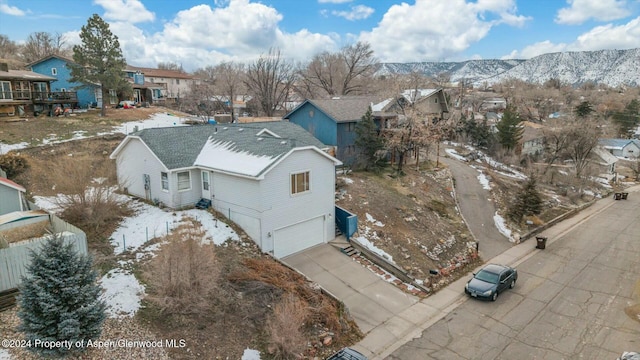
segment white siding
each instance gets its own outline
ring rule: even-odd
[[[324,243],[334,239],[335,227],[335,205],[334,201],[335,185],[335,167],[332,161],[312,150],[301,150],[293,153],[267,174],[261,185],[262,204],[264,208],[261,233],[263,241],[262,248],[265,252],[273,251],[273,238],[269,234],[290,225],[306,221],[321,216],[324,220]],[[290,174],[310,170],[310,191],[302,194],[291,195]]]
[[[165,168],[149,150],[139,139],[132,138],[118,154],[116,161],[118,180],[121,187],[126,188],[129,194],[143,198],[148,198],[144,188],[143,174],[148,174],[150,178],[149,200],[157,199],[169,206],[170,200],[169,193],[161,189],[161,172],[167,172]]]
[[[214,172],[211,177],[211,186],[213,198],[212,204],[215,209],[227,217],[242,228],[258,245],[261,245],[260,219],[262,215],[263,209],[260,199],[260,181],[233,176],[226,174]]]
[[[633,143],[629,143],[624,147],[622,152],[622,156],[626,158],[638,158],[640,155],[640,149]]]

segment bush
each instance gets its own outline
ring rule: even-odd
[[[162,246],[156,257],[152,259],[144,276],[149,286],[149,295],[147,299],[159,307],[161,311],[176,314],[192,314],[205,311],[211,307],[212,294],[219,288],[220,270],[216,256],[214,244],[200,244],[205,237],[205,231],[195,221],[190,224],[180,226],[170,234],[163,239],[169,243]]]
[[[27,161],[25,157],[16,153],[11,152],[0,156],[0,168],[6,172],[7,178],[13,179],[18,176],[26,170],[27,170],[29,166]]]
[[[287,294],[274,306],[273,313],[267,324],[267,330],[269,334],[269,351],[274,357],[274,359],[293,359],[298,358],[307,349],[307,339],[303,332],[304,322],[308,315],[307,305],[292,294]]]

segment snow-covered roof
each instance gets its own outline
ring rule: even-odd
[[[627,146],[631,143],[635,144],[639,149],[640,147],[640,140],[634,139],[599,139],[599,144],[606,149],[618,150],[622,150],[623,148]]]
[[[327,147],[300,126],[286,121],[235,124],[203,125],[199,126],[145,129],[130,135],[111,153],[111,158],[115,158],[131,139],[140,139],[167,169],[180,169],[192,167],[203,167],[244,176],[261,177],[269,168],[292,152],[305,149],[313,149],[335,162],[340,162],[323,151]]]
[[[618,160],[619,159],[607,151],[600,147],[595,147],[593,151],[599,157],[608,165],[615,164]]]

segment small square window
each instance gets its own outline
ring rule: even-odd
[[[302,173],[291,174],[291,194],[299,194],[310,190],[310,175],[309,171],[301,172]]]

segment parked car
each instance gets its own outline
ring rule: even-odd
[[[487,299],[495,301],[500,293],[508,288],[513,288],[517,280],[518,276],[517,270],[508,266],[495,264],[488,264],[475,274],[473,278],[466,283],[464,292],[472,297]]]
[[[367,360],[367,357],[355,350],[347,347],[345,347],[325,360]]]

